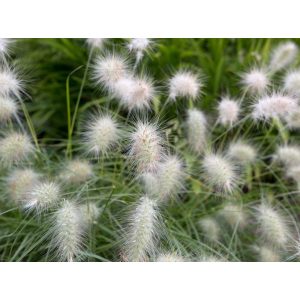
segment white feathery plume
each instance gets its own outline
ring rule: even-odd
[[[115,97],[120,99],[120,103],[130,111],[134,109],[139,110],[148,109],[150,108],[150,104],[153,99],[155,95],[155,89],[153,83],[151,79],[145,76],[137,78],[131,76],[122,78],[115,83],[113,91]]]
[[[90,203],[92,202],[80,205],[80,207],[82,211],[83,216],[83,220],[85,223],[87,228],[94,224],[96,224],[99,217],[101,213],[101,209],[94,203]]]
[[[99,114],[92,117],[86,124],[86,130],[84,133],[84,143],[88,153],[93,155],[98,158],[101,155],[105,155],[111,148],[117,144],[120,137],[120,130],[115,120],[109,115],[103,115]]]
[[[176,253],[165,253],[158,255],[158,256],[156,260],[156,262],[185,262],[186,260],[181,256]]]
[[[285,118],[285,121],[288,128],[293,129],[300,129],[300,107],[297,107],[297,109],[288,114]]]
[[[300,149],[298,146],[292,145],[286,145],[278,147],[276,154],[274,155],[274,159],[277,161],[281,162],[286,168],[292,167],[296,165],[300,165]]]
[[[34,148],[29,137],[25,134],[17,132],[11,132],[1,139],[0,140],[0,160],[3,166],[10,166],[14,164],[17,164],[23,161],[28,159],[30,155],[34,152]]]
[[[262,246],[258,248],[259,256],[259,261],[264,262],[280,262],[281,260],[281,258],[279,254],[276,250],[269,246]]]
[[[276,47],[273,52],[271,58],[270,65],[270,69],[275,72],[287,67],[288,66],[292,63],[293,63],[298,53],[298,48],[296,44],[290,41],[289,42],[283,43]]]
[[[87,161],[78,159],[73,159],[75,160],[68,161],[63,170],[60,174],[59,176],[62,181],[71,184],[79,184],[85,182],[93,176],[93,168],[91,164]]]
[[[234,188],[236,187],[237,181],[236,166],[229,160],[227,158],[217,154],[207,154],[204,158],[202,162],[203,174],[207,184],[213,187],[217,190],[223,192],[229,193],[233,192]]]
[[[176,73],[169,81],[169,99],[174,100],[178,97],[183,97],[195,100],[200,93],[201,87],[202,89],[202,84],[198,76],[189,71],[185,71],[181,70]]]
[[[238,164],[243,165],[248,165],[254,162],[257,156],[257,153],[255,148],[250,145],[246,143],[241,141],[238,141],[234,143],[231,143],[228,149],[227,155],[232,159],[236,161]]]
[[[253,69],[248,72],[244,74],[243,75],[242,79],[242,83],[246,91],[248,92],[248,91],[252,94],[261,94],[266,91],[266,90],[270,83],[268,76],[268,75],[264,70],[260,69]]]
[[[210,217],[205,217],[201,219],[198,224],[205,235],[205,238],[209,241],[213,243],[217,243],[220,239],[220,235],[221,231],[220,227],[218,223],[214,218]]]
[[[12,119],[13,117],[17,116],[18,106],[14,100],[8,97],[0,96],[0,121],[1,123],[5,123]]]
[[[104,56],[101,55],[96,58],[93,68],[93,78],[97,84],[105,87],[109,92],[113,91],[115,83],[122,78],[128,76],[128,66],[127,59],[120,55],[115,53],[111,53]]]
[[[131,214],[128,227],[126,231],[126,236],[124,242],[124,255],[126,260],[131,262],[140,261],[145,261],[148,259],[148,255],[152,256],[155,252],[156,242],[158,235],[159,226],[158,211],[156,201],[153,200],[146,196],[142,196],[139,200]]]
[[[207,143],[207,121],[205,116],[204,113],[199,110],[195,109],[189,109],[187,112],[187,121],[186,119],[187,127],[187,136],[189,145],[193,151],[197,153],[201,153],[204,150]]]
[[[31,189],[27,191],[26,195],[23,202],[23,205],[25,209],[30,211],[34,210],[39,213],[48,209],[55,206],[61,199],[61,195],[60,186],[56,183],[52,181],[41,181],[33,185]]]
[[[0,95],[3,97],[15,96],[18,97],[22,88],[22,83],[15,72],[11,69],[7,67],[1,67],[0,70]]]
[[[87,39],[86,40],[86,41],[89,47],[94,48],[101,49],[103,46],[106,40],[105,38],[89,38]]]
[[[291,166],[287,169],[287,175],[288,177],[293,179],[297,184],[300,189],[300,163],[299,165]]]
[[[133,164],[135,164],[139,173],[156,171],[158,164],[162,159],[163,155],[162,139],[161,137],[156,124],[152,124],[147,122],[138,121],[135,127],[135,129],[130,138],[130,144],[129,157]]]
[[[244,228],[247,224],[247,216],[245,211],[242,205],[230,203],[228,203],[221,209],[220,214],[229,225],[234,228],[236,227],[239,228]]]
[[[223,98],[220,102],[218,106],[218,122],[224,126],[232,126],[238,119],[240,111],[240,108],[238,102],[230,99],[228,98]]]
[[[62,205],[55,213],[52,242],[52,247],[56,250],[58,258],[63,261],[72,262],[80,258],[80,253],[83,247],[84,238],[86,234],[86,228],[84,219],[82,211],[79,206],[75,203],[67,200],[65,200]]]
[[[10,173],[8,177],[7,178],[6,183],[8,195],[13,202],[18,205],[23,205],[23,202],[26,196],[28,191],[30,191],[37,182],[38,182],[40,175],[33,170],[29,168],[24,168],[26,169],[16,169]]]
[[[300,96],[300,70],[296,70],[296,71],[289,72],[285,75],[284,80],[284,90],[291,95]]]
[[[150,39],[146,38],[134,38],[128,43],[128,47],[129,51],[134,52],[136,56],[136,65],[140,62],[143,57],[145,52],[151,47],[152,42]]]
[[[226,261],[225,259],[221,259],[213,255],[203,255],[199,257],[198,261],[203,262],[222,262]]]
[[[256,212],[256,218],[258,225],[259,231],[262,239],[276,247],[283,248],[287,247],[291,237],[290,229],[287,222],[286,217],[277,209],[264,202],[257,207]]]
[[[258,100],[253,106],[253,110],[252,115],[254,120],[258,120],[269,121],[275,118],[284,118],[288,115],[298,109],[297,100],[290,96],[278,93],[274,93],[268,96],[265,96]]]

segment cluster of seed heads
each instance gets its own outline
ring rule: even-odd
[[[143,60],[155,47],[154,41],[145,38],[131,39],[121,53],[105,50],[107,40],[100,39],[87,39],[86,43],[92,56],[90,79],[107,97],[109,101],[116,101],[119,106],[118,112],[112,113],[101,108],[87,119],[79,136],[83,148],[76,158],[68,158],[55,175],[36,171],[31,163],[42,155],[31,122],[22,123],[21,109],[26,116],[24,101],[24,84],[17,72],[9,66],[8,53],[12,42],[0,39],[0,121],[3,126],[0,141],[0,163],[7,172],[6,185],[7,193],[12,205],[16,205],[26,214],[37,216],[51,216],[49,232],[51,237],[49,247],[56,255],[57,259],[68,261],[83,259],[90,229],[99,219],[103,210],[94,202],[84,202],[79,192],[74,198],[67,191],[80,188],[89,190],[89,185],[93,185],[101,175],[94,171],[94,166],[104,160],[108,161],[116,154],[123,160],[139,190],[135,201],[128,209],[128,216],[120,233],[119,259],[126,261],[182,262],[191,260],[208,261],[225,261],[228,257],[204,252],[195,258],[193,254],[182,254],[179,249],[167,249],[164,240],[168,240],[168,235],[166,210],[173,205],[188,205],[186,196],[193,193],[192,181],[201,191],[216,198],[219,203],[210,214],[200,216],[193,226],[209,249],[223,244],[225,234],[249,231],[256,237],[248,251],[254,251],[259,261],[278,261],[298,254],[300,248],[297,235],[297,223],[292,215],[283,209],[274,196],[265,195],[263,188],[256,202],[250,204],[243,199],[243,189],[247,188],[251,193],[253,177],[259,175],[257,164],[268,163],[270,170],[281,166],[283,180],[296,182],[296,189],[300,190],[300,146],[289,141],[289,130],[300,130],[300,70],[284,71],[293,64],[298,55],[298,47],[292,42],[285,42],[272,51],[269,63],[263,66],[252,68],[242,74],[240,80],[242,95],[222,95],[215,109],[217,117],[200,109],[201,99],[206,92],[202,72],[180,68],[165,82],[165,93],[158,87],[154,79],[142,71]],[[182,124],[177,120],[177,128],[182,128],[185,135],[178,150],[171,142],[168,128],[157,119],[150,119],[154,101],[160,99],[165,95],[165,101],[161,108],[181,105],[184,118]],[[257,125],[258,130],[266,130],[266,139],[272,130],[276,130],[281,139],[272,157],[263,157],[254,140],[241,134],[232,135],[240,125],[247,122]],[[284,74],[281,88],[273,89],[272,77],[280,73]],[[120,111],[128,116],[125,123],[119,115]],[[199,205],[205,206],[203,199],[199,199]]]

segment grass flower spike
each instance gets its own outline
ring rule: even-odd
[[[10,98],[6,97],[1,97],[0,95],[0,122],[2,123],[6,123],[14,117],[17,116],[18,107],[15,101]]]
[[[218,106],[218,114],[219,112],[218,122],[224,126],[228,126],[230,127],[236,123],[238,119],[240,111],[239,103],[235,101],[228,98],[223,98],[225,99],[222,99]]]
[[[242,79],[242,83],[244,86],[245,90],[250,92],[252,94],[261,94],[266,91],[266,90],[270,83],[268,77],[267,73],[265,71],[258,69],[253,69],[247,73],[244,74]]]
[[[238,142],[230,144],[227,155],[232,159],[235,160],[238,164],[243,165],[248,165],[254,162],[256,158],[257,154],[256,149],[250,145],[240,141],[238,141]]]

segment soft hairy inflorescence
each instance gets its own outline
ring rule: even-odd
[[[15,72],[13,70],[6,67],[1,67],[0,70],[0,95],[3,97],[15,96],[19,96],[20,92],[22,88],[22,83]]]
[[[137,110],[149,109],[152,101],[155,95],[155,89],[153,83],[151,79],[145,76],[139,77],[135,77],[129,76],[131,77],[126,77],[122,78],[115,83],[113,92],[115,97],[119,99],[121,105],[125,107],[130,111],[134,109]]]
[[[292,63],[293,63],[298,53],[298,48],[296,44],[290,41],[285,43],[280,44],[277,48],[275,48],[272,54],[270,64],[270,69],[275,72],[285,68],[291,64]]]
[[[151,46],[152,42],[150,39],[146,38],[134,38],[128,43],[128,47],[129,51],[134,52],[136,56],[136,62],[139,63],[142,58],[143,58],[144,54]]]
[[[127,230],[124,242],[124,255],[126,260],[131,262],[138,261],[147,261],[148,255],[153,256],[155,252],[156,245],[156,241],[160,230],[159,226],[158,210],[157,206],[156,201],[146,196],[142,196],[139,200],[135,207],[131,213]]]
[[[300,107],[296,107],[298,108],[295,110],[294,110],[285,117],[285,121],[288,128],[293,129],[300,129]]]
[[[295,70],[287,73],[284,78],[284,90],[290,94],[292,95],[299,96],[300,96],[300,72],[299,70]]]
[[[159,254],[156,260],[156,262],[185,262],[186,260],[181,256],[176,253],[161,253],[163,254]]]
[[[247,215],[243,206],[239,204],[228,203],[220,210],[220,214],[229,225],[234,228],[244,228],[247,224]]]
[[[259,257],[259,261],[264,262],[280,262],[281,260],[280,254],[272,247],[266,245],[262,245],[258,250]]]
[[[79,159],[74,159],[74,160],[67,162],[67,163],[64,167],[63,171],[61,172],[59,177],[65,182],[71,184],[79,184],[85,182],[93,176],[93,168],[91,164],[88,161]]]
[[[26,168],[22,169],[16,169],[11,172],[8,176],[6,180],[6,183],[8,195],[10,199],[11,200],[16,204],[20,206],[23,206],[25,198],[27,194],[33,187],[38,182],[40,175],[30,168]]]
[[[243,75],[242,79],[242,83],[246,91],[248,91],[252,94],[261,94],[266,91],[270,83],[268,76],[268,75],[265,70],[259,69],[253,69],[248,72],[244,74]]]
[[[65,200],[60,208],[55,212],[54,217],[54,221],[52,243],[52,247],[56,250],[58,258],[63,261],[73,262],[80,257],[80,253],[83,247],[84,238],[86,234],[86,227],[83,215],[82,209],[75,203],[68,200]]]
[[[194,152],[199,153],[203,152],[206,146],[207,142],[207,121],[205,116],[204,113],[199,110],[195,109],[189,109],[187,112],[187,118],[186,122],[187,126],[187,135],[188,143],[191,148]]]
[[[257,152],[255,148],[252,146],[246,143],[241,141],[236,141],[238,142],[231,143],[229,147],[227,152],[228,156],[236,162],[241,165],[248,165],[254,162],[257,156]]]
[[[256,217],[258,225],[259,232],[261,236],[262,240],[268,242],[276,247],[283,248],[287,247],[291,237],[290,229],[285,216],[277,209],[273,207],[268,204],[263,202],[257,207],[256,212]]]
[[[0,160],[3,166],[10,166],[14,164],[17,164],[23,161],[28,159],[30,155],[34,152],[34,148],[28,135],[17,132],[12,132],[3,137],[0,141]]]
[[[92,156],[98,157],[101,155],[106,154],[111,148],[117,144],[120,137],[120,130],[116,121],[109,115],[102,115],[101,114],[92,117],[86,124],[86,130],[84,133],[84,139],[85,147],[88,153],[94,155]]]
[[[89,47],[94,48],[100,49],[104,47],[103,46],[106,40],[105,38],[87,38],[87,40],[86,41]]]
[[[6,123],[12,119],[13,117],[17,115],[18,107],[18,106],[14,100],[8,97],[0,96],[0,123]]]
[[[0,58],[2,58],[2,59],[8,54],[9,50],[9,48],[10,40],[6,38],[0,38]]]
[[[198,223],[205,236],[206,240],[207,240],[213,243],[217,243],[220,239],[221,229],[218,223],[215,218],[211,217],[208,216],[201,219]]]
[[[150,123],[146,122],[138,121],[133,132],[130,137],[130,144],[129,157],[132,162],[136,166],[139,173],[147,172],[151,172],[156,170],[160,161],[162,160],[163,156],[163,148],[162,146],[163,142],[157,127],[156,123]]]
[[[300,164],[298,165],[290,166],[287,170],[287,176],[293,179],[297,184],[300,189]]]
[[[238,102],[230,99],[229,98],[225,98],[220,101],[220,102],[218,106],[218,122],[224,126],[232,126],[238,119],[240,111],[240,108]]]
[[[56,183],[52,181],[48,181],[44,180],[45,181],[38,182],[29,190],[27,192],[23,202],[24,209],[31,211],[35,211],[38,213],[45,211],[54,206],[61,200],[61,195],[60,186]]]
[[[176,73],[169,81],[169,99],[174,100],[178,97],[183,97],[194,100],[197,98],[200,93],[202,86],[202,84],[198,75],[196,75],[189,71],[185,71],[181,70]]]
[[[288,115],[295,111],[298,107],[296,98],[279,93],[274,93],[270,95],[260,98],[253,106],[252,117],[256,120],[269,121],[275,118],[283,119]]]
[[[82,209],[83,219],[84,224],[85,222],[85,227],[88,228],[92,226],[93,224],[97,223],[97,221],[101,213],[101,208],[98,207],[97,204],[96,204],[92,202],[88,202],[90,203],[81,204],[80,207],[81,211]]]
[[[225,192],[230,193],[235,189],[237,182],[236,166],[229,160],[227,158],[217,154],[207,154],[204,158],[202,162],[203,174],[207,184],[213,187],[217,190],[221,192]]]
[[[285,145],[278,147],[278,148],[274,157],[275,160],[280,162],[287,168],[297,165],[300,165],[300,147],[299,147],[295,145]]]

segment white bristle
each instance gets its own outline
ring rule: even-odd
[[[244,86],[245,90],[250,92],[252,94],[261,94],[266,91],[270,83],[269,80],[267,73],[263,70],[257,69],[253,69],[247,73],[244,74],[242,79],[242,83]]]
[[[299,147],[295,145],[286,145],[278,147],[277,151],[274,157],[275,160],[281,162],[286,168],[291,167],[296,165],[300,165],[300,147]]]
[[[181,256],[175,253],[163,253],[165,254],[161,254],[157,257],[156,262],[185,262],[186,260]]]
[[[229,98],[226,98],[222,99],[218,106],[218,122],[224,126],[230,126],[235,125],[233,124],[237,122],[239,116],[240,110],[240,108],[238,102],[230,99]]]
[[[1,123],[5,123],[12,119],[13,117],[17,115],[18,107],[15,101],[12,99],[8,97],[6,97],[0,96],[0,121]]]
[[[205,236],[206,240],[207,240],[213,243],[217,243],[220,239],[221,230],[219,225],[217,221],[214,218],[210,217],[204,217],[198,223]]]
[[[0,95],[3,97],[15,96],[19,96],[20,92],[22,88],[22,83],[18,78],[16,74],[13,70],[3,67],[1,68],[0,69]]]
[[[269,246],[261,246],[259,249],[259,261],[264,262],[280,262],[281,260],[281,258],[279,254],[276,250]]]
[[[235,160],[238,164],[243,165],[247,165],[252,163],[255,161],[257,154],[256,149],[252,146],[241,141],[239,141],[235,143],[231,143],[228,150],[228,155],[231,159]]]
[[[245,210],[242,205],[230,203],[228,203],[221,209],[220,214],[229,225],[234,228],[244,228],[247,224],[247,216]]]

